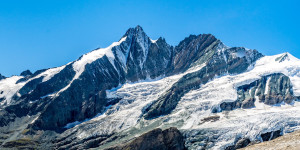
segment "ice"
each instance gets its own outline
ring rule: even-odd
[[[4,98],[4,99],[0,104],[2,105],[11,103],[11,100],[14,94],[16,94],[17,91],[24,86],[24,83],[22,83],[16,84],[16,83],[19,79],[24,78],[21,76],[12,76],[12,77],[0,80],[0,98]]]
[[[143,128],[148,125],[155,124],[156,127],[167,127],[171,125],[177,127],[184,132],[196,130],[195,131],[204,129],[213,133],[205,136],[216,136],[215,143],[210,149],[223,149],[227,146],[233,145],[237,137],[245,137],[251,140],[259,140],[260,134],[277,130],[281,130],[286,133],[299,129],[300,125],[300,121],[295,121],[300,119],[300,103],[295,101],[292,105],[284,104],[271,106],[260,103],[257,96],[255,103],[256,107],[251,109],[238,109],[228,112],[216,113],[212,113],[212,108],[218,108],[222,102],[236,101],[237,97],[237,87],[259,80],[263,76],[269,75],[275,73],[283,73],[291,78],[293,85],[293,89],[295,93],[299,93],[299,86],[295,84],[300,83],[300,61],[289,55],[289,58],[281,62],[275,60],[284,54],[272,56],[266,56],[257,61],[253,68],[241,74],[233,75],[226,75],[216,77],[206,84],[202,85],[199,89],[190,91],[183,96],[175,109],[171,114],[151,120],[144,120],[142,116],[143,110],[153,102],[185,74],[201,69],[204,65],[197,66],[190,69],[183,74],[148,81],[124,84],[123,86],[107,91],[107,94],[111,97],[118,97],[123,99],[120,102],[108,109],[105,114],[87,121],[87,124],[80,124],[74,128],[93,123],[100,127],[92,131],[98,134],[103,134],[126,131],[131,128]],[[220,120],[213,122],[203,122],[202,119],[216,115],[220,116]],[[87,138],[89,134],[88,130],[77,133],[79,138]],[[192,136],[187,133],[187,136]]]
[[[197,66],[185,73],[180,74],[169,77],[161,77],[154,79],[149,79],[132,83],[127,83],[119,87],[111,89],[106,91],[107,95],[111,98],[122,98],[118,103],[110,107],[105,113],[86,122],[78,125],[72,130],[83,127],[91,129],[95,125],[99,126],[99,128],[94,129],[91,131],[82,131],[78,133],[77,137],[82,139],[90,136],[90,132],[93,132],[93,134],[108,134],[123,131],[132,127],[140,126],[139,122],[142,118],[143,110],[157,99],[161,95],[183,76],[188,73],[196,71],[204,67]]]

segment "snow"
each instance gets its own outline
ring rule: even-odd
[[[190,70],[185,73],[180,74],[169,77],[160,78],[154,79],[149,79],[142,81],[131,83],[127,83],[119,87],[114,88],[106,91],[107,95],[111,98],[122,98],[118,103],[110,107],[105,113],[95,117],[88,121],[80,124],[69,130],[76,130],[84,127],[80,132],[77,133],[77,137],[81,139],[89,137],[91,133],[94,134],[110,134],[116,132],[120,132],[135,126],[135,127],[139,126],[138,122],[139,123],[143,113],[143,110],[152,103],[162,94],[168,89],[183,76],[188,73],[196,71],[204,67],[203,66],[197,66]],[[91,129],[95,126],[100,127],[95,129]],[[91,131],[87,131],[85,128],[89,129]]]
[[[76,75],[75,75],[74,79],[77,79],[85,69],[85,66],[88,64],[93,62],[98,59],[104,57],[102,56],[107,56],[112,65],[114,66],[114,59],[115,59],[114,55],[112,51],[112,48],[119,45],[124,41],[126,40],[126,37],[123,37],[119,42],[115,42],[106,48],[101,48],[93,51],[82,56],[81,59],[80,59],[73,64],[74,71],[76,71]]]
[[[20,95],[17,92],[27,83],[33,80],[38,78],[43,77],[42,83],[43,82],[45,82],[49,80],[55,75],[65,68],[66,65],[63,66],[54,68],[51,68],[23,82],[18,82],[20,83],[16,84],[17,81],[25,77],[21,76],[14,76],[4,79],[0,81],[0,93],[1,93],[2,90],[4,92],[1,94],[0,95],[0,98],[4,98],[6,99],[2,101],[1,100],[0,105],[7,105],[11,103],[12,101],[12,97],[16,94]]]
[[[242,50],[239,50],[235,53],[233,54],[237,57],[243,58],[242,57],[246,56],[246,52]]]
[[[40,76],[44,76],[43,80],[41,81],[44,82],[45,82],[52,78],[52,77],[58,73],[65,68],[66,65],[63,66],[54,68],[52,68],[47,70],[38,75],[38,76],[32,79],[39,78]]]
[[[75,75],[68,85],[55,94],[58,95],[62,92],[69,88],[71,84],[72,84],[74,80],[78,79],[80,75],[84,72],[85,68],[86,65],[91,63],[98,59],[102,58],[103,56],[107,56],[110,62],[115,69],[116,70],[117,70],[114,63],[115,57],[113,51],[112,53],[112,48],[118,46],[123,42],[125,41],[127,37],[123,37],[123,38],[118,41],[120,42],[115,42],[106,48],[101,48],[93,51],[84,55],[78,60],[74,62],[73,67],[73,68],[76,73]],[[124,57],[122,60],[124,61]]]
[[[201,124],[203,118],[213,115],[211,110],[223,102],[228,101],[235,101],[237,98],[237,93],[236,88],[242,85],[249,84],[254,81],[259,79],[263,76],[275,73],[282,73],[290,77],[293,85],[293,90],[297,97],[299,96],[300,66],[300,61],[289,54],[287,59],[281,62],[275,60],[284,54],[279,55],[271,56],[266,56],[257,61],[253,69],[238,75],[227,75],[217,78],[210,82],[204,85],[199,89],[191,91],[183,97],[174,111],[168,116],[171,118],[169,124],[174,123],[180,120],[184,120],[184,123],[181,127],[182,130],[203,129],[212,129],[217,132],[222,132],[217,136],[221,136],[217,140],[217,144],[211,149],[223,149],[225,145],[232,145],[234,141],[232,138],[236,135],[240,135],[243,137],[248,137],[252,140],[256,139],[262,132],[267,132],[282,128],[285,132],[292,131],[300,127],[300,122],[297,122],[297,128],[286,126],[288,124],[296,118],[300,119],[300,103],[296,102],[292,105],[282,104],[274,106],[269,106],[259,102],[258,97],[256,97],[255,103],[256,107],[252,109],[239,109],[232,111],[227,114],[222,113],[218,113],[221,117],[220,121],[212,122]]]
[[[269,86],[271,78],[272,77],[268,77],[266,85],[266,88],[264,94],[267,95],[269,91]]]
[[[289,77],[293,85],[293,91],[296,96],[300,96],[300,60],[288,53],[271,56],[266,56],[257,61],[254,66],[244,73],[235,75],[225,75],[216,77],[212,80],[198,89],[190,91],[183,96],[175,109],[171,114],[151,120],[143,120],[143,111],[150,105],[176,82],[187,73],[191,73],[201,69],[206,64],[195,66],[184,73],[168,77],[161,77],[154,79],[125,84],[115,88],[106,91],[108,98],[123,98],[116,104],[105,108],[104,113],[99,114],[93,118],[89,118],[85,120],[72,122],[66,125],[67,132],[75,132],[79,139],[87,138],[93,134],[105,135],[117,132],[124,132],[130,129],[142,129],[148,126],[166,128],[164,127],[175,126],[185,133],[187,137],[197,136],[198,132],[204,129],[208,131],[207,136],[215,139],[215,144],[209,149],[222,149],[233,144],[235,140],[233,137],[247,137],[253,140],[259,139],[259,134],[281,129],[284,133],[288,133],[300,129],[300,102],[295,102],[290,105],[282,103],[276,106],[270,106],[259,102],[258,97],[256,97],[255,108],[249,109],[238,109],[228,112],[216,113],[212,113],[212,108],[218,108],[222,102],[231,102],[237,100],[237,87],[250,83],[259,79],[263,76],[269,75],[275,73],[282,73]],[[6,100],[0,103],[2,104],[5,102],[10,103],[11,97],[28,82],[44,75],[43,82],[50,79],[56,74],[62,70],[65,66],[56,68],[52,68],[25,82],[15,83],[23,77],[17,76],[0,80],[0,92],[4,91],[0,96],[1,99],[5,94]],[[112,50],[113,47],[117,47],[127,38],[125,37],[106,48],[96,50],[84,55],[78,60],[74,62],[73,67],[76,73],[72,81],[64,88],[60,92],[68,88],[74,80],[78,79],[84,70],[86,65],[106,55],[114,67],[114,57]],[[120,52],[118,49],[115,54],[120,60],[122,64],[126,64],[126,59],[129,54]],[[204,118],[216,115],[220,116],[220,120],[213,122],[202,122]],[[220,45],[219,52],[224,54],[225,46]],[[282,61],[276,61],[276,59],[285,55],[288,57]],[[236,57],[243,57],[244,54],[236,52]],[[142,47],[143,53],[146,53],[147,47]],[[267,85],[270,83],[270,77],[267,81]],[[269,91],[267,87],[265,93]],[[191,148],[195,148],[192,144]]]
[[[10,103],[13,96],[19,89],[23,87],[24,83],[16,84],[16,82],[20,79],[24,77],[20,76],[12,76],[12,77],[1,80],[0,81],[0,98],[5,98],[5,100],[1,101],[0,105],[8,104]]]
[[[154,40],[150,39],[152,43],[156,43],[157,41],[158,40]]]
[[[75,122],[69,123],[63,128],[65,128],[70,129],[68,128],[72,128],[77,125],[81,123],[82,122],[76,121]]]
[[[223,102],[235,101],[237,98],[237,87],[250,83],[259,79],[263,76],[269,75],[275,73],[283,73],[291,78],[294,93],[299,97],[300,89],[300,61],[289,54],[287,59],[281,62],[275,60],[284,54],[272,56],[266,56],[257,61],[255,65],[245,73],[234,75],[225,75],[216,78],[204,85],[199,89],[190,91],[184,95],[174,111],[171,114],[151,120],[144,120],[142,116],[143,110],[153,102],[185,74],[200,70],[204,65],[193,67],[183,74],[173,76],[147,82],[128,83],[114,89],[106,91],[110,98],[120,97],[122,100],[107,110],[105,114],[101,115],[81,124],[76,126],[73,130],[84,128],[77,133],[77,137],[82,139],[89,137],[91,133],[96,134],[107,134],[117,132],[123,132],[127,131],[131,128],[138,129],[142,129],[147,126],[164,128],[171,126],[175,126],[182,130],[187,137],[200,136],[204,135],[200,132],[204,129],[209,132],[204,136],[215,139],[215,144],[209,149],[222,149],[233,144],[236,139],[232,137],[247,137],[253,140],[260,139],[259,134],[277,130],[281,130],[285,133],[300,129],[300,112],[300,103],[296,102],[290,105],[284,103],[274,106],[270,106],[259,102],[257,96],[255,103],[256,107],[251,109],[238,109],[228,112],[216,113],[212,113],[212,109],[218,107]],[[203,123],[202,118],[216,115],[220,116],[220,120],[213,122],[207,122]],[[91,128],[98,126],[95,130]],[[86,128],[92,130],[87,132]],[[198,148],[191,145],[191,148]]]

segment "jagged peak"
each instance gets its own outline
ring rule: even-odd
[[[180,47],[181,45],[189,43],[193,41],[193,40],[207,38],[212,38],[216,40],[218,40],[214,35],[210,34],[201,34],[197,35],[191,34],[189,36],[184,38],[184,40],[180,41],[180,43],[175,47]]]
[[[134,28],[129,28],[126,32],[123,37],[128,37],[140,35],[147,36],[148,37],[141,26],[139,25],[138,25]]]
[[[27,76],[32,75],[32,72],[31,71],[27,69],[28,70],[23,71],[20,75],[21,76]]]
[[[279,58],[278,56],[275,60],[281,63],[282,62],[287,61],[285,60],[290,61],[291,60],[298,61],[300,60],[289,53],[287,52],[286,52],[282,54],[279,54]]]

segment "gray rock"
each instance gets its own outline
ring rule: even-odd
[[[0,80],[7,78],[6,77],[0,74]]]
[[[32,74],[30,70],[27,70],[23,71],[20,75],[25,77],[26,76],[31,76]]]
[[[182,135],[178,129],[173,127],[165,130],[157,129],[155,129],[144,134],[138,137],[131,142],[127,144],[107,149],[108,150],[128,150],[126,149],[135,150],[182,150],[186,149],[184,145],[184,139]]]
[[[264,76],[259,80],[253,82],[249,84],[241,86],[237,88],[238,99],[236,101],[232,102],[225,102],[220,104],[221,111],[222,110],[232,110],[238,108],[244,108],[246,109],[255,107],[254,102],[255,104],[255,96],[259,96],[259,102],[261,102],[268,105],[274,105],[279,104],[283,102],[290,104],[297,99],[294,95],[293,92],[292,85],[290,80],[289,77],[288,77],[281,73],[277,73],[265,76]],[[254,92],[257,91],[256,93]]]
[[[202,84],[206,84],[210,80],[217,76],[227,73],[234,74],[242,73],[243,72],[258,59],[264,56],[255,50],[247,50],[244,48],[238,48],[238,47],[226,49],[227,50],[221,51],[222,47],[225,47],[221,42],[210,35],[204,36],[199,34],[198,38],[191,36],[183,41],[189,41],[189,43],[180,43],[185,47],[189,47],[185,45],[192,45],[194,46],[184,51],[190,51],[195,53],[192,54],[198,56],[196,61],[195,59],[193,63],[188,63],[190,67],[195,63],[199,64],[206,63],[205,67],[204,67],[198,71],[185,75],[160,97],[159,97],[157,101],[145,109],[145,119],[150,119],[158,117],[162,115],[169,114],[177,105],[183,95],[191,90],[194,90],[200,88]],[[179,62],[178,64],[174,63],[179,67],[174,66],[174,71],[178,70],[183,69],[186,64],[182,65]],[[226,109],[230,110],[234,109],[230,105],[226,105]],[[243,107],[249,107],[252,105],[250,103],[246,103]],[[245,54],[242,56],[237,56],[239,53]],[[237,103],[236,103],[233,105],[242,105]],[[186,59],[192,60],[192,58],[188,58]],[[202,48],[200,50],[198,46]]]

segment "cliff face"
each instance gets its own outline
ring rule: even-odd
[[[138,137],[131,142],[130,143],[115,147],[107,149],[108,150],[129,150],[127,149],[134,150],[158,150],[156,149],[163,150],[184,150],[186,149],[184,145],[184,139],[182,135],[178,129],[174,128],[168,128],[170,129],[163,130],[159,129],[155,129],[144,134]]]
[[[244,48],[226,48],[222,43],[218,41],[214,41],[208,46],[203,49],[199,49],[198,54],[194,54],[193,56],[198,56],[196,61],[193,63],[203,65],[203,66],[200,70],[192,73],[189,73],[182,77],[179,81],[172,85],[170,89],[157,99],[157,101],[147,108],[145,112],[145,118],[148,119],[159,117],[159,116],[168,114],[175,108],[177,104],[180,100],[182,96],[192,90],[198,89],[204,84],[211,80],[215,77],[227,74],[238,74],[244,72],[257,60],[264,56],[255,50],[247,50]],[[193,46],[197,44],[192,43]],[[185,45],[190,45],[188,44],[182,44]]]
[[[237,90],[238,97],[237,101],[233,102],[225,102],[220,105],[220,109],[223,110],[232,110],[238,108],[248,108],[259,107],[254,104],[258,100],[260,101],[257,104],[263,103],[267,105],[274,105],[278,104],[285,103],[289,104],[295,101],[296,99],[294,95],[291,82],[289,78],[283,74],[279,73],[275,73],[270,75],[264,76],[259,80],[253,82],[249,84],[238,87]],[[257,96],[258,98],[257,100],[256,98]]]

